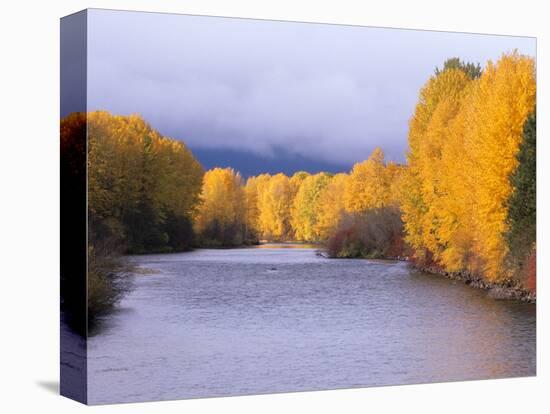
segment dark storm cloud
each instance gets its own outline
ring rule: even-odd
[[[193,148],[242,151],[262,157],[276,156],[278,148],[296,156],[338,164],[348,164],[366,158],[375,146],[381,146],[391,160],[403,161],[406,147],[407,126],[421,87],[436,67],[449,57],[456,56],[482,64],[516,48],[523,53],[535,55],[535,39],[357,27],[185,16],[178,15],[92,10],[89,21],[88,80],[89,109],[106,109],[116,113],[139,113],[162,133],[183,140]]]

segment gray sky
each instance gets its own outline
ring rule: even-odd
[[[345,167],[366,158],[375,146],[381,146],[389,160],[403,161],[406,148],[408,122],[414,109],[420,89],[437,66],[441,66],[446,58],[455,56],[484,65],[489,59],[496,60],[502,53],[516,49],[535,57],[535,39],[527,38],[300,23],[99,10],[90,10],[88,25],[88,110],[105,109],[118,114],[140,113],[151,125],[162,133],[184,141],[203,156],[205,165],[221,163],[220,154],[247,152],[251,157],[307,159],[321,167],[331,164]],[[237,157],[235,162],[246,162],[246,157]]]

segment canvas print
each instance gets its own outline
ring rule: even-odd
[[[536,368],[536,38],[522,37],[91,9],[65,17],[61,22],[61,393],[87,404],[102,404],[534,376]]]

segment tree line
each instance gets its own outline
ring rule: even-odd
[[[383,151],[377,147],[366,161],[355,164],[349,173],[330,174],[325,172],[314,174],[301,171],[289,176],[282,173],[273,175],[261,174],[244,180],[239,173],[231,168],[215,168],[205,173],[200,203],[195,225],[200,245],[215,246],[232,246],[257,243],[261,240],[284,241],[322,242],[330,238],[344,215],[363,212],[371,209],[393,206],[397,208],[400,196],[400,184],[405,171],[404,167],[394,163],[385,163]]]
[[[125,253],[135,253],[179,251],[191,248],[193,219],[197,209],[202,185],[203,169],[187,147],[181,142],[162,136],[137,115],[117,116],[104,112],[92,112],[87,115],[88,135],[88,210],[92,241],[113,240],[120,243]]]

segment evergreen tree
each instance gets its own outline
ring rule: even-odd
[[[536,240],[536,114],[534,111],[524,123],[523,138],[517,157],[519,164],[516,170],[510,177],[510,182],[514,189],[508,204],[508,221],[509,229],[507,233],[507,239],[512,259],[521,266],[523,261],[528,254]]]
[[[480,77],[482,73],[481,67],[479,63],[475,64],[471,62],[467,62],[461,61],[459,57],[455,57],[447,59],[444,63],[443,69],[436,68],[435,71],[436,76],[438,76],[444,71],[448,69],[459,69],[463,71],[471,80],[476,79]]]

